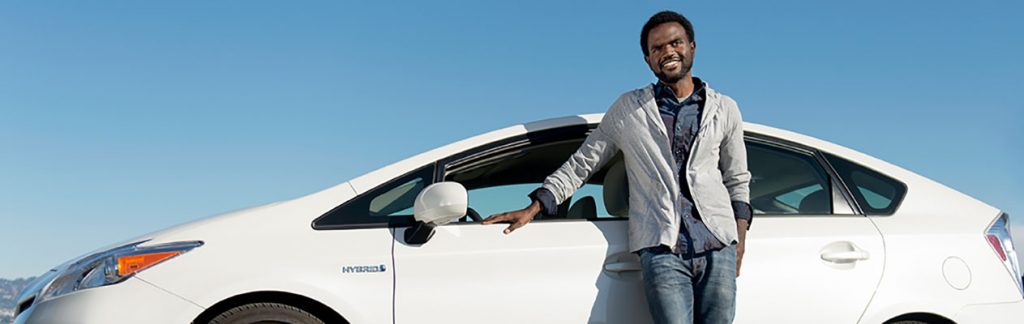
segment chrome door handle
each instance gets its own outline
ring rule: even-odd
[[[618,272],[640,271],[641,267],[640,263],[636,262],[618,262],[614,263],[610,263],[605,265],[605,271]]]

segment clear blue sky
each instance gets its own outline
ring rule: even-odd
[[[694,21],[697,37],[695,73],[738,101],[747,120],[803,133],[854,148],[917,172],[1008,211],[1024,224],[1024,173],[1015,167],[1024,157],[1021,105],[1024,41],[1020,34],[1021,2],[905,1],[570,1],[435,1],[354,1],[321,3],[181,1],[165,2],[113,1],[4,1],[0,9],[0,277],[30,276],[87,251],[150,231],[244,207],[300,196],[341,182],[399,159],[455,140],[516,123],[561,116],[604,111],[619,93],[655,80],[641,59],[639,29],[648,16],[661,9],[680,10]]]

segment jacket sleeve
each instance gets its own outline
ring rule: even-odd
[[[551,217],[557,215],[557,208],[558,204],[556,204],[554,196],[552,192],[544,187],[541,187],[536,189],[528,195],[531,199],[531,201],[535,201],[539,203],[541,207],[541,214],[547,217]]]
[[[555,205],[561,204],[577,190],[587,180],[613,157],[617,151],[617,146],[614,142],[613,137],[608,134],[608,128],[611,128],[609,120],[615,106],[613,105],[600,124],[585,140],[578,150],[552,174],[546,178],[542,187],[553,193]]]
[[[722,173],[723,182],[728,191],[735,210],[735,216],[752,221],[749,209],[749,187],[751,175],[748,169],[746,149],[744,139],[742,116],[735,102],[731,98],[723,97],[723,107],[726,113],[725,133],[720,148],[719,168]],[[748,209],[743,211],[738,209]]]

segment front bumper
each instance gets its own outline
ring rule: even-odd
[[[189,323],[202,312],[204,308],[172,294],[138,278],[134,277],[117,284],[82,290],[38,303],[33,304],[15,317],[14,324],[57,323]]]
[[[1024,322],[1024,300],[1015,302],[1005,303],[982,304],[970,305],[963,307],[953,320],[957,323],[965,324],[980,323],[1020,323]]]

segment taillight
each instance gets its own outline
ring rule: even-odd
[[[1005,251],[1002,246],[1002,244],[1000,240],[997,236],[992,234],[988,234],[987,237],[990,244],[996,252],[1002,261],[1007,261],[1007,257]]]
[[[1022,286],[1019,262],[1014,248],[1013,241],[1010,231],[1009,216],[1003,212],[989,228],[986,234],[986,239],[1004,265],[1011,274],[1018,289],[1024,296],[1024,286]]]

